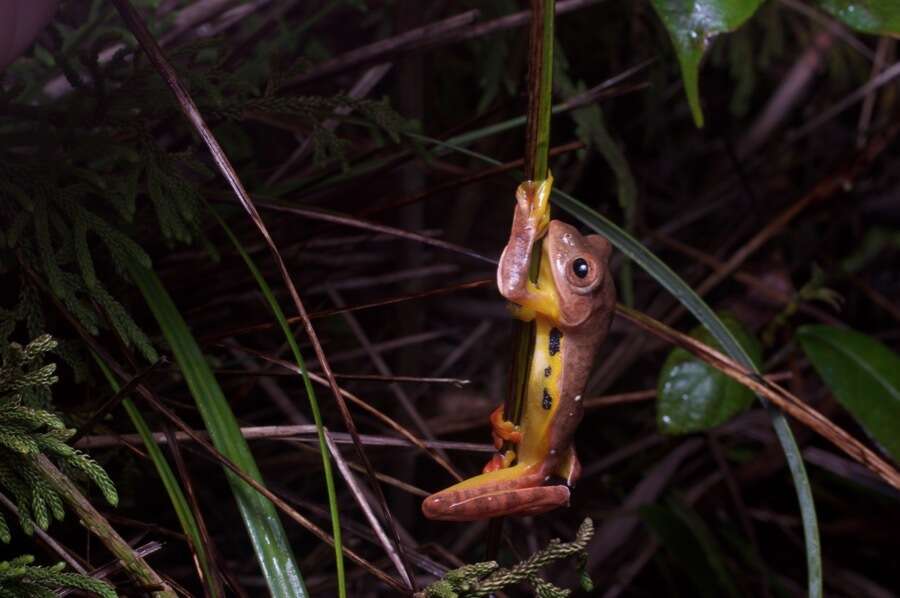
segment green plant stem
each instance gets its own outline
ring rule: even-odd
[[[209,552],[201,534],[198,523],[177,478],[155,440],[150,429],[139,410],[129,398],[124,398],[122,404],[143,442],[144,446],[154,465],[172,504],[180,524],[195,553],[203,578],[204,585],[211,598],[218,598],[225,595],[219,579],[212,566]],[[95,360],[114,392],[119,392],[120,386],[114,375],[100,357],[94,353]]]
[[[48,482],[60,495],[78,516],[80,520],[87,529],[101,540],[106,547],[120,562],[124,568],[142,587],[153,588],[149,593],[155,598],[177,598],[176,594],[148,564],[132,550],[130,546],[111,526],[104,516],[98,512],[72,482],[44,455],[38,455],[33,462]]]
[[[548,175],[548,160],[551,116],[552,112],[552,83],[555,9],[555,0],[532,0],[532,24],[530,36],[529,69],[529,105],[526,130],[526,150],[524,161],[527,178],[534,181],[545,180]],[[509,390],[504,406],[504,418],[517,423],[521,420],[536,333],[535,323],[518,321],[515,327]],[[487,544],[487,555],[492,558],[496,554],[500,532],[499,520],[494,520],[489,528]],[[537,281],[543,241],[539,240],[535,244],[531,255],[529,276],[533,283]],[[501,450],[506,451],[512,448],[507,441]]]
[[[524,158],[527,178],[534,181],[546,179],[548,174],[548,160],[552,98],[552,79],[554,35],[555,0],[532,0],[532,23],[530,43],[529,78],[529,106],[526,133],[526,153]],[[535,327],[533,322],[521,322],[516,326],[510,391],[505,406],[505,417],[517,423],[520,419],[530,366],[530,357],[534,346]],[[529,277],[536,283],[540,264],[542,242],[538,239],[533,249]]]
[[[285,316],[270,287],[253,261],[225,221],[212,209],[212,213],[248,267],[274,315],[290,347],[299,370],[301,374],[313,417],[316,426],[331,516],[338,586],[338,595],[342,598],[346,596],[346,584],[341,531],[338,506],[330,455],[326,441],[324,427],[318,402],[303,358],[298,345]]]
[[[128,263],[129,273],[154,315],[169,345],[216,449],[243,471],[249,478],[262,485],[263,479],[247,443],[241,434],[237,421],[201,350],[173,301],[154,272],[134,261]],[[236,475],[226,470],[226,475],[243,521],[252,542],[255,555],[268,585],[271,596],[279,598],[292,598],[308,596],[302,576],[275,507],[270,501]]]

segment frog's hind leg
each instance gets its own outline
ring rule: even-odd
[[[422,512],[428,519],[450,521],[474,521],[509,515],[535,515],[569,504],[570,490],[564,485],[542,486],[545,477],[543,468],[518,465],[511,468],[476,476],[428,497],[422,504]]]

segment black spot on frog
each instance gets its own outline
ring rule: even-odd
[[[550,356],[554,356],[560,349],[562,333],[559,329],[554,327],[550,330],[549,335],[549,352]]]
[[[548,410],[552,407],[552,398],[548,390],[544,387],[543,392],[542,405],[543,409]]]

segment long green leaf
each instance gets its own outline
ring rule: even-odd
[[[713,311],[685,282],[662,261],[628,233],[586,205],[558,188],[553,191],[554,203],[588,227],[603,235],[627,257],[633,260],[667,290],[705,326],[724,349],[727,354],[750,371],[758,372],[751,358]],[[796,442],[785,417],[760,397],[760,401],[766,406],[773,421],[773,426],[786,458],[798,498],[803,524],[808,573],[808,589],[810,598],[820,598],[822,594],[821,550],[814,501],[800,450]],[[416,134],[406,134],[415,139],[471,156],[490,164],[501,165],[499,161],[470,150]],[[521,177],[521,173],[512,172],[511,175]]]
[[[251,272],[271,309],[291,349],[302,377],[317,431],[329,503],[329,507],[332,525],[339,597],[346,597],[346,584],[341,531],[336,493],[330,458],[318,401],[298,345],[285,316],[269,286],[256,266],[228,225],[214,210],[214,215]]]
[[[228,404],[197,343],[177,308],[154,272],[135,262],[130,262],[128,266],[130,276],[142,293],[170,346],[215,447],[253,479],[263,483],[261,474]],[[252,542],[256,556],[272,596],[276,598],[304,597],[308,595],[300,572],[274,505],[226,469],[225,473],[237,502],[241,516]]]
[[[149,427],[140,412],[129,398],[124,398],[122,404],[141,438],[148,454],[155,467],[172,504],[182,529],[190,540],[204,576],[205,585],[211,596],[215,597],[222,596],[220,584],[216,583],[209,556],[196,520],[177,478],[155,440]],[[98,358],[95,360],[115,393],[121,389],[116,379],[103,361]]]
[[[718,34],[736,29],[755,13],[763,0],[650,0],[653,6],[668,31],[680,63],[685,89],[695,122],[698,127],[703,127],[703,117],[699,95],[699,69],[701,60],[712,38]]]
[[[900,2],[896,0],[818,0],[818,4],[825,10],[852,28],[865,33],[880,35],[900,35]]]
[[[800,328],[797,333],[797,339],[816,370],[841,404],[861,423],[866,430],[896,461],[900,462],[900,356],[873,338],[856,331],[824,325],[808,325]]]

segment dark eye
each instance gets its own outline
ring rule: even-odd
[[[579,278],[585,278],[588,274],[590,269],[589,265],[585,259],[581,258],[576,258],[572,263],[572,269],[574,274]]]

